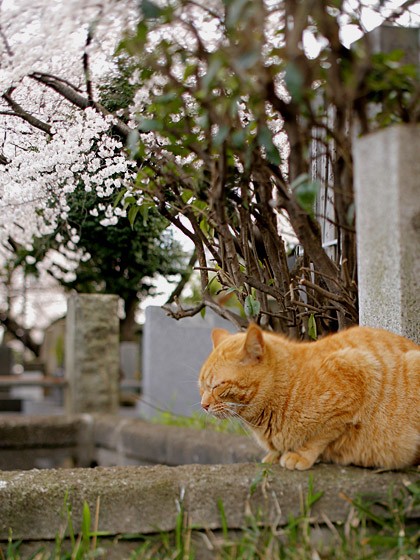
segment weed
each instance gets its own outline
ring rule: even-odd
[[[173,413],[169,411],[162,411],[151,420],[154,423],[191,428],[199,430],[209,429],[218,432],[231,433],[239,435],[246,435],[248,433],[240,421],[233,418],[219,419],[206,414],[195,412],[189,417]]]

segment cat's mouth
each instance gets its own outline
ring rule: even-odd
[[[215,417],[222,419],[232,415],[231,411],[227,408],[223,406],[217,405],[213,406],[210,406],[207,410],[208,413]]]

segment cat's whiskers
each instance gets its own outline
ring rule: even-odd
[[[242,403],[238,403],[226,401],[224,401],[225,404],[230,406],[243,407],[248,407],[252,405],[249,402],[248,404]]]
[[[238,419],[250,428],[253,429],[260,427],[252,423],[240,415],[235,411],[232,410],[231,412],[231,416]]]

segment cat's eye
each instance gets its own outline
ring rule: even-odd
[[[213,388],[213,392],[216,388],[216,396],[219,398],[223,398],[229,395],[231,389],[230,385],[226,382],[222,382],[218,384]]]
[[[226,385],[227,382],[225,381],[221,381],[216,384],[212,386],[211,385],[211,390],[214,391],[216,389],[218,389],[224,385]]]

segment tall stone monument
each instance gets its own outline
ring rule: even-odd
[[[66,324],[65,373],[68,384],[65,401],[65,408],[68,413],[97,412],[117,413],[119,403],[119,335],[118,296],[108,295],[75,294],[69,297]]]

